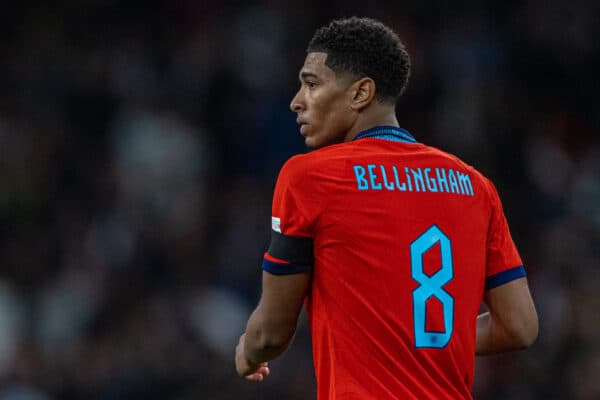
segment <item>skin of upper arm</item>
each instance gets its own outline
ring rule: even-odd
[[[263,270],[262,281],[262,293],[260,301],[256,311],[256,321],[261,332],[268,343],[272,342],[277,343],[288,340],[294,334],[299,316],[304,300],[308,294],[311,278],[311,273],[309,272],[285,275],[276,275]]]
[[[486,291],[484,300],[492,317],[500,324],[507,334],[524,347],[530,346],[537,337],[538,331],[538,316],[534,305],[526,278],[523,277]]]

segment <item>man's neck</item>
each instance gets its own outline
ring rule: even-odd
[[[354,139],[359,133],[377,126],[391,126],[400,127],[395,114],[394,108],[385,107],[384,109],[381,109],[379,113],[372,112],[371,115],[360,115],[353,126],[346,134],[344,138],[344,142],[348,142]]]

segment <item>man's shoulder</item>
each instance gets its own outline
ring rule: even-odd
[[[346,143],[345,143],[328,146],[302,154],[298,154],[291,157],[284,163],[281,170],[290,173],[298,173],[306,174],[316,169],[314,168],[321,166],[323,167],[334,164],[346,155],[348,147]]]
[[[426,146],[429,150],[437,155],[446,159],[450,162],[455,164],[459,168],[469,173],[478,180],[487,185],[490,181],[485,175],[474,166],[461,159],[460,157],[456,155],[432,146]]]
[[[440,158],[444,159],[446,163],[450,163],[453,169],[459,171],[466,172],[473,186],[480,189],[480,190],[475,189],[476,191],[484,193],[488,200],[492,200],[497,196],[495,187],[493,182],[474,166],[465,161],[458,156],[433,146],[424,145],[430,155],[425,155],[425,157],[432,156],[439,159]]]
[[[285,162],[281,168],[277,180],[279,185],[294,186],[296,190],[309,191],[314,195],[318,192],[323,194],[326,189],[326,182],[331,182],[331,177],[340,175],[340,169],[344,167],[344,155],[345,151],[340,152],[340,147],[344,147],[343,144],[325,147],[302,154],[294,155]]]

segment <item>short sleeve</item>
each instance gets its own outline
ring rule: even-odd
[[[317,193],[309,173],[309,167],[306,163],[306,159],[301,156],[296,156],[287,161],[280,171],[275,187],[272,206],[271,228],[271,242],[263,260],[262,269],[275,274],[290,274],[311,271],[313,263],[313,231],[318,212],[316,205],[318,205]]]
[[[504,284],[527,275],[520,256],[511,236],[508,225],[499,196],[493,184],[489,182],[492,210],[487,240],[487,257],[486,280],[486,289],[490,289]]]

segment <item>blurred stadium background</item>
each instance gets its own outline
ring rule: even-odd
[[[297,74],[313,31],[334,17],[361,15],[379,18],[399,31],[413,58],[413,72],[409,88],[397,107],[400,123],[422,141],[458,154],[493,179],[500,191],[514,237],[526,262],[541,321],[539,342],[526,352],[477,360],[475,396],[481,399],[600,399],[600,164],[598,78],[600,67],[600,3],[592,0],[457,1],[449,2],[428,0],[381,3],[373,1],[159,1],[86,0],[45,2],[1,2],[0,22],[0,400],[225,399],[313,399],[315,386],[305,322],[291,350],[273,364],[271,377],[259,386],[236,378],[233,361],[235,343],[259,294],[260,261],[269,239],[270,201],[277,170],[289,156],[305,150],[288,103],[297,89]]]

